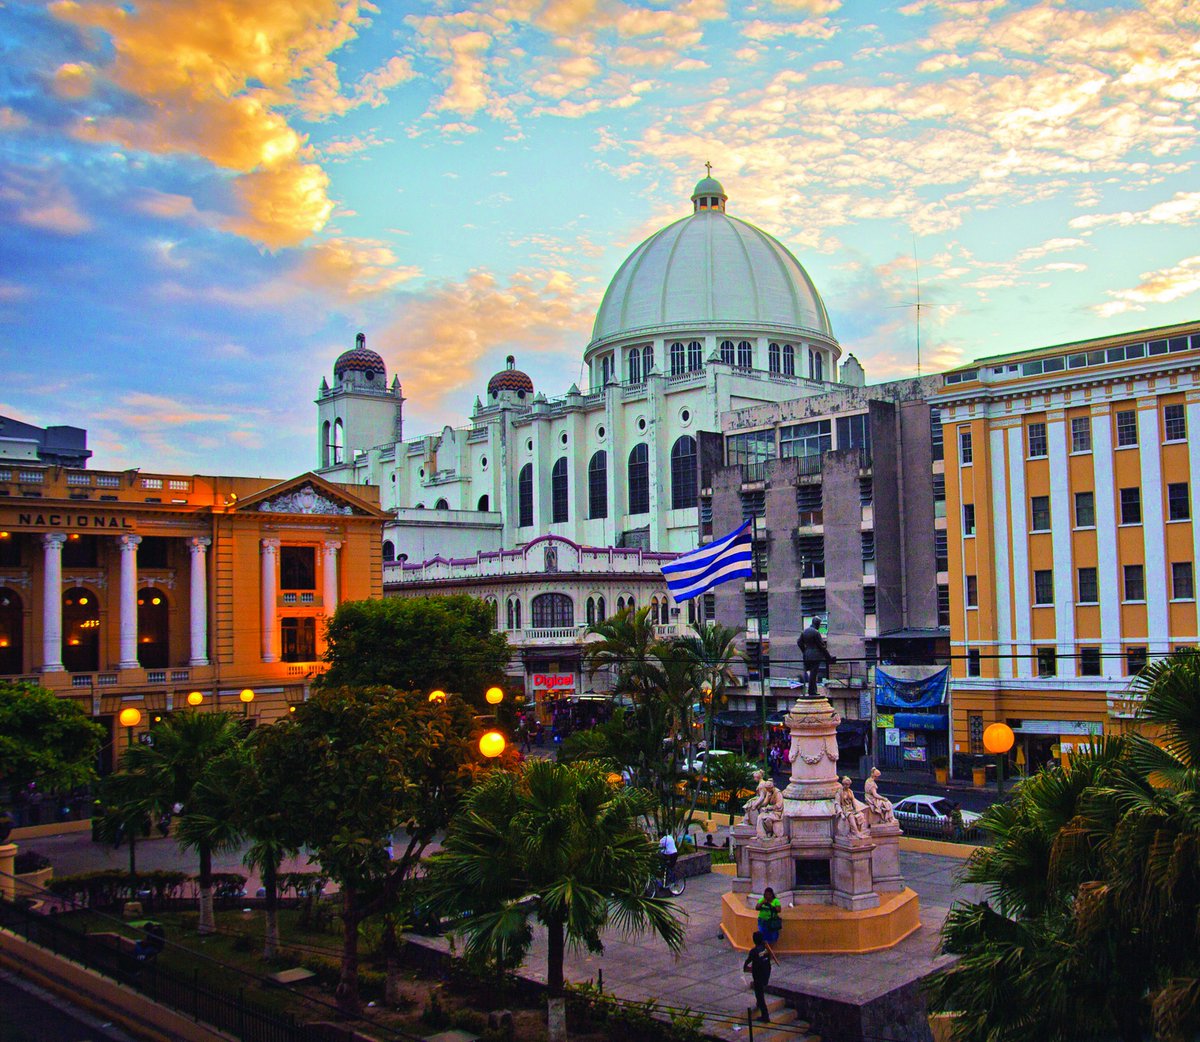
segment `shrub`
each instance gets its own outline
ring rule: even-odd
[[[163,900],[179,898],[188,879],[187,873],[162,870],[138,874],[132,877],[128,873],[115,869],[89,872],[53,878],[47,884],[47,889],[71,903],[96,909],[112,909],[127,900],[136,899],[148,892],[151,904],[160,904]]]

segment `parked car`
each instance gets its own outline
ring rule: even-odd
[[[954,829],[954,823],[951,813],[953,806],[952,801],[942,796],[918,794],[903,798],[892,807],[896,818],[902,827],[913,831],[951,835]],[[964,832],[976,831],[981,814],[968,810],[960,810]]]
[[[734,755],[733,751],[718,749],[707,750],[703,749],[696,753],[695,757],[685,764],[685,769],[691,773],[700,774],[704,772],[706,763],[713,759],[721,757]]]

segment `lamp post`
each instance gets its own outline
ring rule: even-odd
[[[243,717],[248,719],[249,708],[255,697],[255,692],[249,688],[245,688],[240,692],[239,697],[243,705]]]
[[[492,730],[483,734],[479,740],[479,748],[482,755],[490,759],[494,759],[502,754],[507,745],[506,738],[498,731]]]
[[[120,711],[118,718],[121,726],[125,727],[127,732],[127,748],[131,748],[133,744],[133,732],[141,721],[141,712],[135,707],[126,707]],[[129,873],[132,879],[136,874],[136,834],[141,822],[126,822],[130,847]]]
[[[187,695],[187,701],[189,705],[194,708],[199,707],[203,702],[204,698],[203,693],[198,690],[194,690]]]
[[[496,686],[492,686],[486,691],[485,698],[490,705],[497,705],[502,702],[504,695],[503,690]]]
[[[1003,770],[1003,757],[1012,748],[1015,738],[1014,731],[1005,723],[993,723],[984,730],[983,737],[984,749],[997,757],[997,789],[998,797],[1002,797]]]

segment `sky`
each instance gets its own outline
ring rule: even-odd
[[[407,438],[461,424],[508,352],[551,398],[577,382],[596,309],[611,275],[642,238],[691,211],[690,192],[710,160],[729,197],[728,212],[771,232],[796,254],[824,297],[836,336],[877,381],[916,373],[918,324],[925,373],[981,356],[1200,318],[1200,1],[916,0],[900,5],[832,0],[629,2],[590,0],[373,4],[367,0],[0,0],[0,413],[35,423],[86,426],[96,467],[288,477],[316,465],[316,389],[360,329],[404,385]]]

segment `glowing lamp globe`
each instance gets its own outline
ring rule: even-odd
[[[241,691],[239,697],[242,702],[248,704],[254,700],[255,694],[252,689],[246,688]]]
[[[196,707],[202,704],[204,696],[201,691],[192,691],[187,696],[187,701],[190,706]]]
[[[485,697],[487,702],[492,705],[498,705],[503,699],[503,691],[498,687],[493,686],[487,690]]]
[[[983,743],[985,750],[989,753],[997,755],[1006,753],[1012,748],[1015,738],[1013,730],[1007,725],[1002,723],[995,723],[988,726],[983,732]]]
[[[444,702],[446,698],[445,692],[440,690],[435,690],[429,694],[428,699],[431,702]]]
[[[506,741],[503,735],[497,731],[490,731],[481,736],[479,743],[480,752],[486,757],[495,758],[503,752],[506,746]]]
[[[141,713],[137,708],[129,707],[120,711],[119,716],[119,721],[122,726],[129,728],[136,727],[141,721]]]

